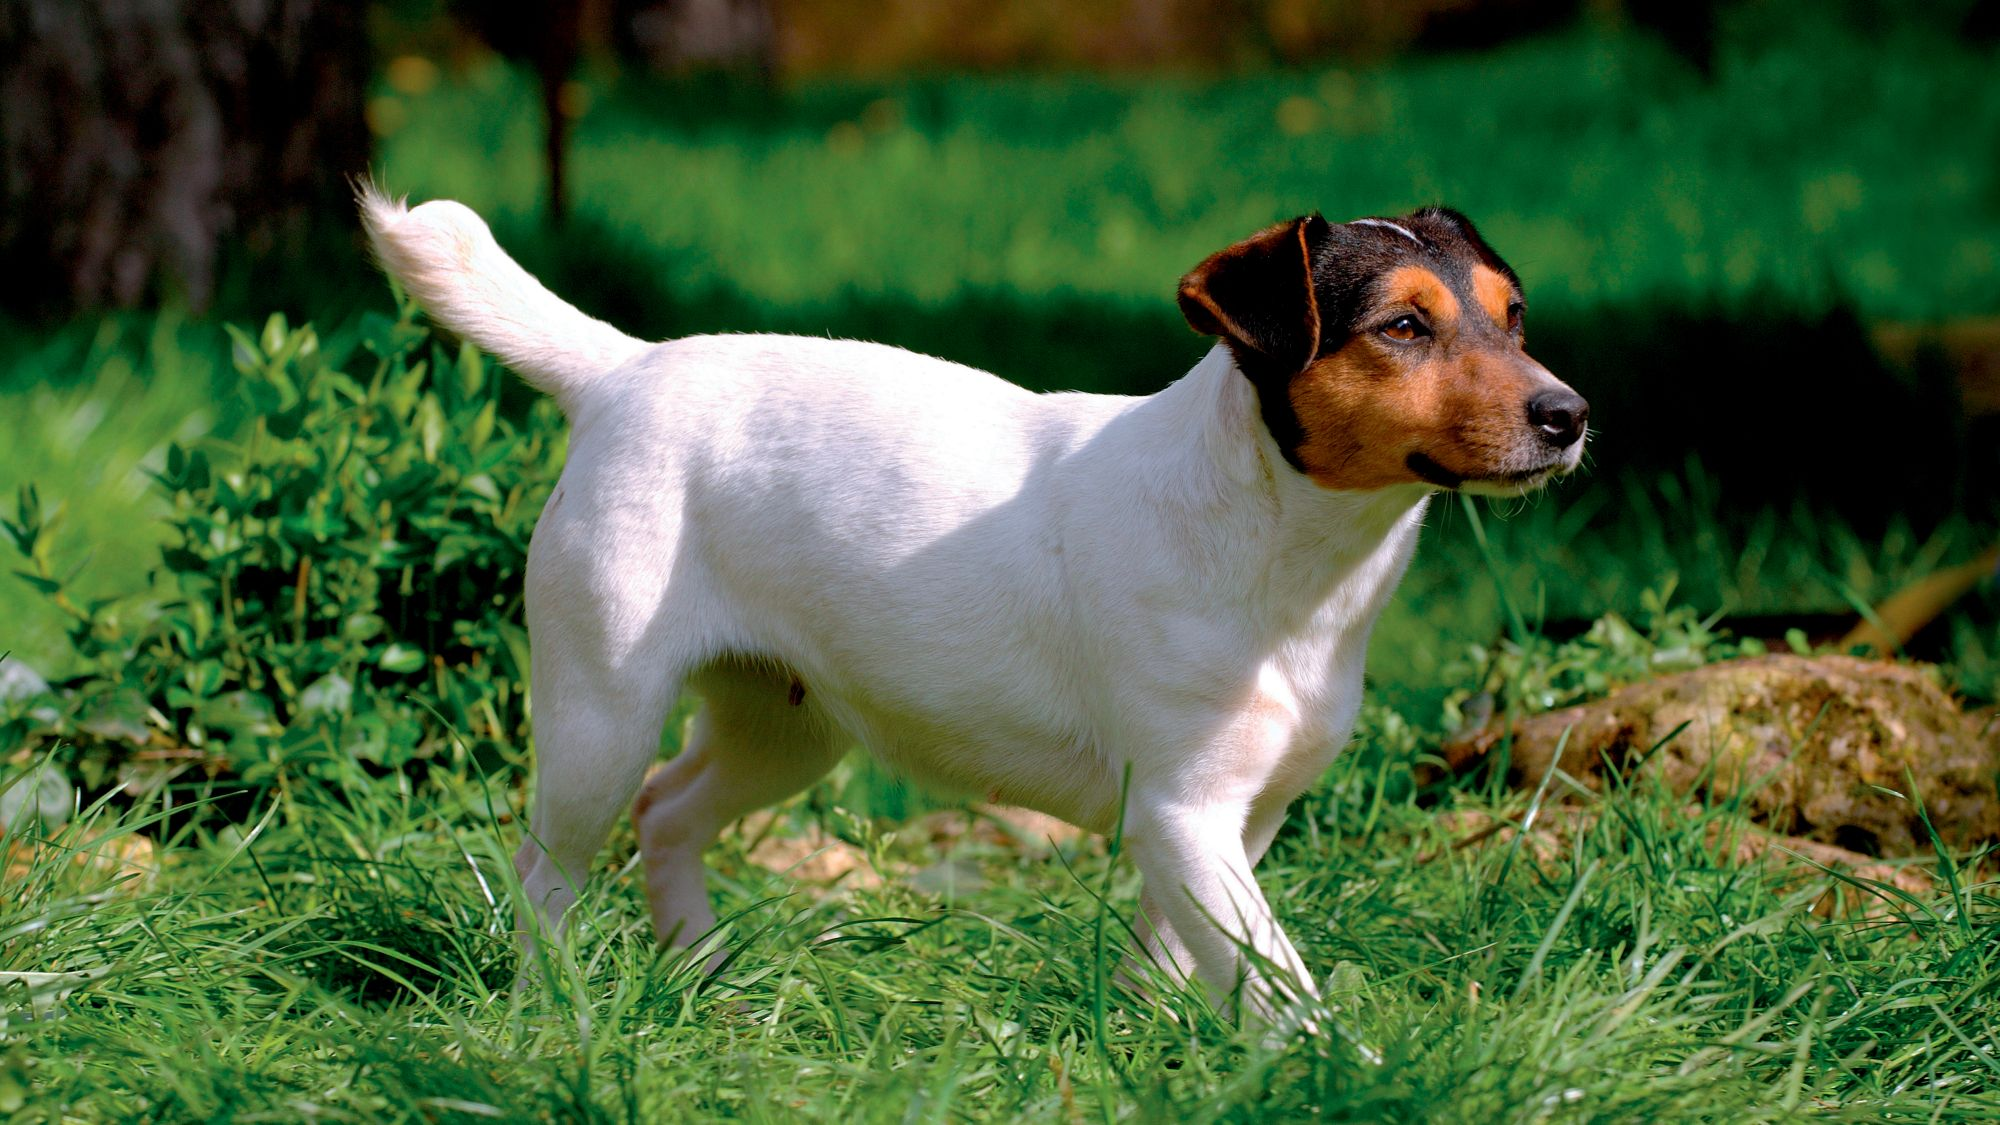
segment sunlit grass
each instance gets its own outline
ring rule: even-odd
[[[1870,316],[1939,317],[2000,307],[2000,224],[1980,155],[2000,142],[2000,89],[1991,81],[1994,53],[1909,31],[1870,35],[1801,17],[1777,36],[1750,27],[1728,37],[1714,81],[1704,82],[1645,33],[1586,28],[1481,54],[1224,79],[936,78],[875,84],[817,81],[773,94],[601,79],[595,107],[574,126],[575,211],[657,262],[674,293],[725,287],[755,302],[801,306],[848,293],[943,301],[967,292],[1054,293],[1149,304],[1171,295],[1173,279],[1216,248],[1278,218],[1317,209],[1336,219],[1447,202],[1471,214],[1526,278],[1537,307],[1559,309],[1681,300],[1810,309],[1850,300]],[[384,140],[379,168],[394,190],[462,199],[515,230],[533,230],[544,208],[536,109],[526,76],[488,63],[407,102],[406,124]]]
[[[162,466],[166,444],[207,432],[218,420],[228,366],[224,340],[213,325],[191,323],[169,312],[155,316],[125,316],[80,323],[40,340],[17,335],[6,342],[0,385],[0,503],[11,509],[18,487],[37,483],[51,501],[61,505],[65,532],[88,550],[70,560],[87,595],[129,591],[165,539],[149,474]],[[54,673],[47,663],[60,650],[65,618],[15,575],[11,558],[0,581],[0,646]]]
[[[712,978],[653,945],[621,835],[562,940],[512,985],[511,799],[463,782],[414,800],[387,782],[259,797],[240,828],[192,827],[157,804],[88,811],[41,843],[17,837],[0,910],[1,1089],[17,1119],[598,1120],[1165,1120],[1784,1120],[1821,1112],[1852,1120],[1984,1120],[2000,1109],[1997,906],[1988,885],[1828,921],[1812,909],[1838,878],[1798,860],[1770,868],[1732,855],[1737,813],[1694,807],[1643,784],[1599,799],[1543,852],[1496,841],[1456,848],[1478,809],[1519,823],[1528,798],[1450,797],[1453,818],[1390,796],[1352,756],[1303,802],[1260,874],[1327,995],[1316,1033],[1271,1042],[1168,984],[1142,997],[1117,980],[1135,880],[1097,844],[1065,844],[1066,862],[1037,847],[931,846],[921,824],[866,846],[891,877],[879,886],[805,887],[747,861],[738,836],[712,854],[731,960]],[[951,854],[959,889],[909,877]],[[107,861],[137,831],[164,841]]]

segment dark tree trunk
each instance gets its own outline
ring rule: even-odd
[[[584,9],[584,0],[544,0],[540,3],[511,5],[487,3],[480,0],[456,0],[453,10],[465,25],[502,55],[532,63],[538,79],[544,116],[544,155],[550,191],[548,222],[560,226],[567,212],[567,150],[569,118],[563,107],[563,87],[573,74],[581,50]]]
[[[564,107],[562,88],[574,71],[580,50],[581,0],[553,0],[548,6],[548,29],[534,54],[542,96],[545,121],[545,160],[548,170],[550,193],[549,222],[559,227],[563,222],[568,212],[567,155],[569,116]]]
[[[0,300],[14,306],[129,304],[167,290],[201,306],[212,295],[221,245],[234,237],[263,252],[297,246],[311,223],[345,220],[346,177],[365,171],[369,149],[362,109],[368,59],[361,4],[335,0],[0,0],[0,245],[9,267],[0,273]]]

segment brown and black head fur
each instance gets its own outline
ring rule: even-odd
[[[1522,491],[1574,467],[1581,455],[1589,406],[1527,355],[1524,346],[1525,297],[1518,278],[1463,215],[1433,206],[1396,219],[1369,218],[1336,225],[1315,214],[1271,227],[1210,257],[1183,278],[1178,300],[1195,330],[1223,338],[1240,368],[1257,389],[1263,421],[1287,462],[1326,488],[1363,491],[1405,482],[1506,492]]]

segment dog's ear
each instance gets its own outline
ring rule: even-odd
[[[1199,333],[1225,337],[1286,367],[1289,372],[1303,370],[1319,351],[1320,323],[1311,267],[1312,252],[1331,234],[1328,222],[1316,213],[1268,228],[1209,257],[1181,280],[1178,302],[1189,324]]]

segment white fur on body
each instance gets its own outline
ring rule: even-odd
[[[1254,388],[1218,346],[1180,380],[1151,397],[1030,393],[984,372],[881,345],[765,335],[700,337],[643,345],[563,304],[507,258],[472,211],[441,201],[410,210],[370,192],[363,208],[380,261],[434,316],[557,397],[574,425],[567,465],[535,531],[526,576],[538,779],[531,837],[519,856],[529,900],[555,925],[655,756],[661,724],[684,686],[704,698],[686,750],[647,781],[636,810],[650,902],[662,937],[692,942],[714,926],[700,853],[731,820],[809,786],[855,741],[921,781],[1037,809],[1101,833],[1115,826],[1126,773],[1125,840],[1143,875],[1148,941],[1155,955],[1269,1016],[1282,996],[1311,993],[1311,978],[1251,875],[1291,804],[1349,737],[1360,701],[1367,634],[1409,561],[1428,489],[1329,492],[1288,467],[1260,419]]]

